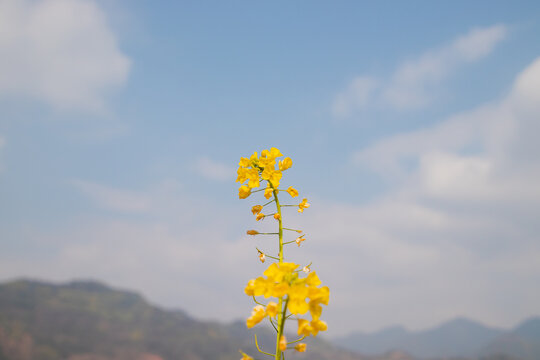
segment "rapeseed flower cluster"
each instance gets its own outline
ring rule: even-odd
[[[298,319],[298,335],[303,335],[307,336],[311,335],[316,336],[319,331],[323,331],[327,329],[327,324],[319,319],[322,312],[321,304],[328,305],[329,297],[329,288],[325,286],[319,287],[322,283],[315,272],[310,272],[304,279],[299,276],[298,264],[285,262],[280,264],[276,263],[271,264],[263,273],[264,277],[259,277],[249,281],[244,291],[249,296],[264,296],[265,298],[274,297],[279,298],[287,296],[288,306],[288,311],[294,315],[305,315],[309,310],[312,320],[310,321],[302,319]],[[261,305],[258,305],[253,309],[251,317],[247,319],[247,327],[250,328],[260,322],[267,316],[273,319],[277,314],[277,304],[272,301],[267,304],[266,309]]]
[[[304,266],[291,262],[284,262],[284,245],[296,243],[299,247],[306,239],[306,234],[298,235],[295,240],[284,241],[284,231],[303,233],[302,230],[283,227],[283,208],[296,206],[299,214],[311,206],[305,198],[298,204],[281,204],[279,200],[279,192],[285,192],[293,198],[298,197],[299,191],[291,186],[284,190],[279,188],[284,171],[292,167],[293,163],[289,157],[284,157],[279,149],[262,150],[260,155],[256,152],[249,157],[240,158],[237,181],[241,183],[238,194],[240,199],[245,199],[255,192],[263,192],[264,197],[269,200],[264,205],[255,205],[250,209],[256,221],[261,221],[268,217],[273,217],[277,222],[279,231],[271,233],[260,232],[256,230],[248,230],[247,235],[272,235],[278,237],[278,254],[273,256],[257,248],[259,260],[264,263],[267,259],[274,261],[266,269],[261,276],[249,281],[244,291],[247,295],[252,297],[256,304],[246,322],[247,327],[251,328],[267,319],[276,331],[275,353],[261,351],[255,335],[255,343],[259,352],[271,356],[276,360],[284,359],[284,352],[288,349],[293,349],[299,352],[306,352],[306,344],[298,342],[309,336],[316,336],[318,332],[327,330],[327,324],[321,319],[322,305],[328,305],[330,291],[328,287],[321,285],[321,281],[315,271],[311,272],[311,263]],[[292,317],[296,320],[299,339],[288,342],[284,333],[286,320]],[[275,202],[275,212],[264,211],[265,207]],[[252,357],[241,351],[242,360],[252,360]],[[256,298],[263,297],[269,301],[265,304]]]

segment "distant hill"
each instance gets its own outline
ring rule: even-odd
[[[484,355],[494,354],[494,353],[514,356],[520,359],[527,360],[536,360],[540,359],[540,317],[536,317],[527,320],[513,330],[500,336],[495,339],[480,352]]]
[[[229,324],[196,320],[180,310],[170,311],[152,305],[139,295],[133,292],[116,290],[99,283],[86,281],[57,285],[41,282],[24,280],[0,284],[0,360],[238,360],[240,347],[254,355],[258,354],[253,345],[253,332],[247,329],[243,320]],[[309,352],[301,354],[288,351],[287,360],[417,360],[421,357],[449,360],[463,360],[462,353],[473,353],[475,348],[484,350],[474,354],[476,359],[489,360],[515,360],[515,354],[521,354],[523,360],[540,359],[538,348],[540,341],[540,318],[535,318],[526,322],[511,332],[488,328],[466,319],[457,319],[428,331],[412,333],[400,327],[391,328],[375,334],[357,333],[337,341],[351,351],[342,350],[319,337],[307,341]],[[257,333],[262,344],[273,344],[273,332],[259,326]],[[355,350],[370,354],[360,356]]]
[[[0,360],[234,360],[240,359],[239,348],[255,354],[253,346],[253,333],[247,330],[244,322],[227,325],[215,322],[204,322],[193,319],[182,311],[167,311],[151,305],[137,293],[115,290],[96,282],[76,282],[60,285],[31,281],[17,281],[0,285]],[[310,360],[365,360],[362,356],[338,349],[318,338],[308,344],[311,350],[308,354]],[[263,328],[257,331],[262,343],[271,343],[273,334]],[[290,355],[286,359],[306,358],[306,354]]]
[[[494,359],[506,360],[510,359],[531,360],[540,360],[540,318],[533,318],[525,322],[513,330],[506,330],[487,327],[479,323],[463,318],[457,318],[434,328],[423,331],[411,332],[401,327],[393,327],[374,333],[355,332],[346,336],[334,339],[334,343],[350,350],[366,354],[378,354],[394,350],[401,350],[421,359],[454,358]]]

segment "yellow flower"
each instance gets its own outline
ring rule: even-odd
[[[306,347],[307,347],[306,343],[299,343],[295,346],[295,350],[299,352],[304,352],[306,351]]]
[[[327,330],[327,326],[326,322],[322,321],[317,319],[318,320],[315,320],[311,321],[311,325],[313,330],[312,332],[315,337],[319,331],[325,331]]]
[[[250,158],[250,163],[251,163],[250,165],[252,166],[257,165],[259,160],[258,161],[258,156],[257,152],[254,152],[252,156]]]
[[[272,147],[270,151],[270,157],[271,157],[275,158],[280,157],[284,155],[280,152],[280,150],[274,147]]]
[[[291,186],[286,190],[290,195],[290,196],[294,198],[294,197],[298,196],[298,191]]]
[[[281,177],[282,179],[282,175],[281,171],[273,169],[272,167],[266,167],[262,173],[261,174],[262,179],[266,180],[272,183],[272,184],[276,189],[279,185]]]
[[[289,284],[284,282],[279,282],[281,283],[275,284],[273,286],[271,296],[279,298],[285,296],[289,290]]]
[[[301,243],[302,242],[306,240],[305,237],[305,235],[303,235],[295,239],[295,241],[298,246],[299,247]]]
[[[308,336],[312,334],[313,328],[308,320],[302,319],[298,319],[298,330],[297,332],[299,336]]]
[[[249,230],[245,232],[249,235],[255,235],[259,234],[259,232],[255,230]]]
[[[268,279],[274,282],[280,283],[284,277],[291,274],[299,265],[294,263],[288,263],[284,262],[280,264],[275,263],[271,264],[263,273]]]
[[[265,189],[264,194],[265,198],[268,199],[272,196],[273,192],[273,189],[269,186]]]
[[[273,169],[275,165],[276,160],[274,158],[263,156],[267,150],[263,150],[258,166],[264,169],[271,168]]]
[[[284,159],[279,161],[279,169],[282,171],[286,170],[292,166],[292,160],[288,157],[287,157]]]
[[[277,315],[278,309],[278,304],[272,301],[268,303],[266,307],[266,314],[271,317],[275,317]]]
[[[283,335],[282,335],[279,341],[279,348],[281,351],[285,351],[287,347],[287,341],[285,336]]]
[[[257,205],[253,206],[251,210],[253,215],[256,215],[262,211],[263,207],[260,205]]]
[[[323,321],[316,319],[318,320],[312,320],[310,323],[308,320],[302,319],[298,319],[298,335],[304,336],[308,336],[311,335],[315,336],[317,335],[319,331],[326,331],[327,329],[327,324]]]
[[[283,296],[287,293],[288,289],[288,284],[284,283],[280,283],[276,284],[275,280],[269,279],[264,279],[263,277],[259,277],[249,281],[244,291],[249,296],[264,296],[265,298],[272,297],[279,297]]]
[[[321,282],[317,275],[315,271],[311,273],[306,277],[306,283],[310,286],[318,286],[322,283]]]
[[[274,147],[273,147],[269,150],[271,151],[265,150],[264,149],[261,153],[261,157],[270,158],[276,159],[275,158],[283,156],[283,154],[281,154],[280,150]]]
[[[266,215],[262,214],[264,213],[259,213],[256,217],[256,221],[259,221],[265,218]]]
[[[322,313],[322,305],[321,307],[318,303],[311,301],[310,301],[309,305],[309,309],[312,319],[315,320],[319,319]]]
[[[251,160],[247,158],[241,157],[239,164],[240,167],[246,168],[250,166],[251,162]]]
[[[263,273],[268,279],[273,281],[276,282],[281,282],[281,279],[282,281],[284,275],[282,271],[280,271],[279,265],[275,263],[272,263]]]
[[[310,309],[308,304],[302,299],[295,299],[293,300],[289,300],[288,307],[288,308],[291,313],[291,314],[300,315],[304,314]]]
[[[299,207],[298,211],[299,213],[303,213],[304,209],[310,207],[310,205],[311,204],[307,203],[307,198],[304,198],[302,202],[298,205]]]
[[[246,176],[249,180],[248,185],[249,188],[255,188],[259,187],[260,184],[259,173],[257,169],[249,169],[247,170],[246,171]]]
[[[240,167],[239,169],[238,167],[237,174],[238,175],[236,181],[242,183],[247,180],[248,176],[247,178],[248,169]]]
[[[258,305],[253,308],[251,316],[246,320],[246,324],[248,328],[251,328],[257,324],[264,319],[265,315],[265,310],[263,306],[259,305]]]
[[[243,290],[245,291],[246,295],[250,296],[254,296],[254,288],[255,290],[256,280],[254,279],[250,279],[252,280],[249,280],[247,285],[245,289]]]
[[[251,195],[251,189],[244,185],[242,185],[239,189],[239,197],[240,199],[244,199]]]
[[[280,220],[281,219],[281,215],[279,213],[275,213],[273,217],[275,218],[273,219]]]

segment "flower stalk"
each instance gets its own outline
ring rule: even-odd
[[[327,305],[329,300],[329,289],[325,286],[320,287],[321,283],[315,271],[311,271],[310,264],[303,266],[284,260],[284,245],[294,243],[298,245],[305,240],[305,234],[299,236],[294,240],[284,241],[284,230],[302,234],[302,230],[284,227],[283,212],[283,207],[298,207],[298,213],[303,213],[310,205],[305,198],[299,203],[295,205],[280,205],[279,192],[286,192],[293,198],[298,196],[299,192],[291,186],[284,190],[279,188],[282,172],[292,167],[292,160],[287,157],[279,161],[276,169],[276,159],[283,156],[277,147],[269,150],[263,150],[259,156],[256,152],[249,158],[241,158],[239,165],[237,182],[242,184],[239,189],[239,199],[245,199],[254,193],[261,192],[268,201],[261,205],[254,205],[251,210],[257,221],[262,220],[266,217],[273,216],[279,226],[277,232],[259,232],[255,230],[248,230],[247,235],[278,235],[278,257],[272,256],[257,247],[260,261],[264,263],[268,259],[272,264],[263,272],[263,276],[258,277],[249,281],[244,291],[247,295],[252,297],[256,305],[253,309],[251,315],[246,321],[247,328],[252,328],[267,317],[270,323],[276,332],[275,353],[269,353],[261,350],[255,334],[255,344],[258,351],[277,360],[284,360],[286,351],[291,349],[303,353],[306,349],[306,344],[298,342],[309,336],[316,336],[319,331],[325,331],[327,327],[326,323],[319,318],[322,312],[322,305]],[[287,320],[294,315],[298,323],[297,332],[300,338],[288,343],[285,334]],[[276,204],[276,213],[263,215],[262,209],[273,202]],[[274,299],[265,305],[256,299],[261,296]],[[253,358],[240,350],[243,360],[253,360]],[[301,317],[309,312],[311,320]],[[255,189],[265,182],[267,187]],[[292,347],[286,347],[293,343],[299,343]]]

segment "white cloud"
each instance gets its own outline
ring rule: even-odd
[[[196,162],[195,167],[198,173],[204,177],[211,180],[222,181],[227,181],[233,178],[235,173],[234,169],[229,166],[215,161],[207,157],[199,157]]]
[[[355,154],[354,163],[367,167],[389,181],[390,191],[383,197],[363,206],[329,205],[311,218],[308,228],[315,229],[313,256],[320,252],[320,263],[325,264],[334,284],[334,292],[342,293],[338,299],[340,310],[334,316],[344,319],[354,310],[362,320],[361,327],[368,329],[384,324],[405,323],[416,328],[433,325],[434,319],[442,320],[461,315],[469,316],[493,325],[509,326],[526,317],[538,313],[539,290],[535,283],[540,275],[540,246],[537,241],[540,227],[537,217],[540,212],[540,146],[536,138],[540,127],[540,57],[519,75],[509,95],[504,99],[452,117],[430,128],[393,136]],[[341,277],[331,270],[340,263]],[[332,250],[328,252],[325,239],[331,239]],[[361,284],[362,289],[351,289],[349,284]]]
[[[131,61],[119,50],[115,35],[107,24],[106,17],[95,1],[89,0],[1,0],[0,5],[0,95],[5,94],[28,97],[42,101],[60,109],[81,109],[101,110],[104,106],[104,97],[106,92],[121,85],[126,81]]]
[[[339,117],[348,116],[357,111],[371,105],[378,106],[390,106],[397,109],[419,108],[427,105],[433,100],[434,90],[438,84],[448,76],[454,69],[463,64],[475,62],[490,54],[498,43],[504,39],[508,31],[505,25],[496,25],[488,28],[476,28],[447,45],[436,49],[430,50],[413,60],[406,61],[397,68],[392,76],[387,79],[376,79],[372,77],[360,76],[353,80],[346,90],[337,95],[333,104],[333,114]]]

